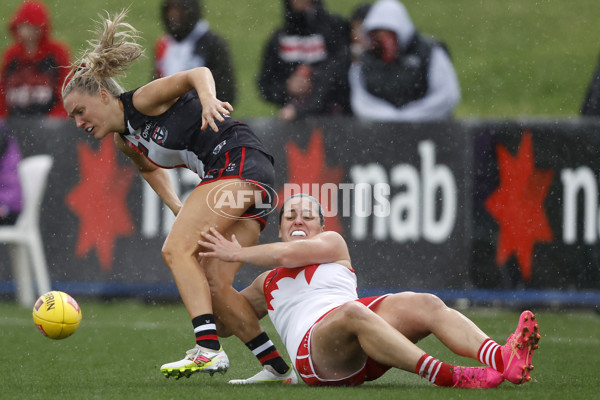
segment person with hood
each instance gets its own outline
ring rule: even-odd
[[[281,120],[289,121],[315,115],[332,114],[350,114],[348,98],[349,92],[346,75],[350,63],[349,46],[350,30],[348,21],[339,16],[331,14],[325,10],[321,0],[283,0],[284,8],[284,26],[276,30],[271,36],[264,49],[263,59],[258,82],[259,91],[265,100],[281,107],[278,115]]]
[[[214,76],[218,97],[234,105],[236,96],[236,83],[233,65],[226,41],[220,36],[210,30],[208,21],[202,18],[202,8],[200,0],[163,0],[161,4],[161,15],[164,26],[167,33],[159,38],[155,44],[154,51],[154,69],[153,78],[160,78],[197,67],[208,67]]]
[[[69,48],[64,44],[52,38],[50,14],[47,8],[41,1],[25,1],[18,8],[10,20],[8,27],[14,43],[5,50],[2,56],[0,83],[0,118],[31,116],[67,117],[60,94],[62,83],[67,75],[70,62]]]
[[[370,41],[369,49],[363,53],[358,61],[353,62],[349,72],[352,111],[359,119],[396,122],[405,121],[422,121],[446,119],[451,117],[454,109],[460,100],[460,86],[452,62],[444,45],[419,33],[412,22],[404,5],[396,0],[380,0],[373,4],[363,22],[363,28]]]

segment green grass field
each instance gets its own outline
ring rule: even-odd
[[[246,377],[258,371],[258,363],[240,341],[234,338],[222,341],[233,364],[226,375],[198,376],[178,381],[164,379],[158,369],[162,363],[179,359],[192,344],[191,324],[183,306],[176,304],[146,305],[135,301],[103,302],[82,301],[83,323],[75,335],[60,342],[43,338],[32,324],[31,311],[8,301],[0,302],[0,399],[167,399],[208,398],[212,400],[274,398],[322,400],[359,398],[380,399],[437,399],[442,398],[481,399],[481,392],[437,388],[412,374],[392,370],[379,380],[358,388],[258,387],[229,387],[228,379]],[[475,0],[406,0],[405,3],[418,29],[446,41],[450,48],[462,89],[462,100],[457,110],[458,118],[576,117],[600,51],[600,10],[596,0],[487,1]],[[518,387],[505,383],[496,390],[486,391],[485,398],[590,399],[598,397],[598,372],[600,365],[600,316],[592,312],[535,310],[540,324],[542,339],[534,360],[534,382]],[[281,23],[281,0],[204,0],[206,16],[212,27],[229,41],[236,66],[239,96],[235,114],[238,118],[272,116],[275,109],[260,99],[256,87],[256,79],[263,45],[271,31]],[[104,9],[114,12],[130,4],[130,22],[142,32],[148,57],[137,63],[123,82],[127,89],[142,85],[150,78],[151,46],[162,30],[158,14],[160,0],[104,0],[100,1],[46,0],[52,12],[56,36],[70,45],[76,54],[90,37],[91,21]],[[492,309],[478,309],[465,312],[492,337],[502,343],[515,326],[519,313]],[[10,42],[5,26],[21,0],[0,1],[0,51]],[[455,356],[431,338],[420,343],[425,350],[447,362],[477,364]],[[360,0],[323,0],[329,9],[346,16]],[[270,325],[264,325],[283,353],[284,348]]]
[[[227,384],[228,379],[246,377],[258,371],[258,363],[238,339],[232,338],[222,340],[231,361],[231,369],[224,375],[216,374],[212,377],[200,374],[178,381],[165,379],[158,370],[162,363],[179,359],[192,343],[191,325],[184,308],[177,304],[149,305],[134,301],[115,301],[106,303],[83,301],[81,305],[83,313],[82,325],[74,335],[59,342],[41,336],[33,324],[30,310],[8,302],[0,303],[0,340],[2,347],[0,354],[1,398],[52,399],[180,399],[188,398],[233,399],[268,399],[273,398],[322,400],[341,399],[437,399],[442,398],[481,399],[482,391],[438,388],[413,374],[395,370],[389,372],[380,379],[357,388],[310,388],[303,384],[290,387],[234,387]],[[578,311],[562,312],[536,310],[542,336],[539,351],[534,354],[534,381],[519,387],[505,381],[498,389],[485,391],[485,399],[531,398],[546,399],[597,399],[598,383],[597,372],[600,368],[600,316],[594,313]],[[475,309],[464,312],[497,341],[503,342],[516,325],[518,313],[491,309]],[[477,365],[475,361],[453,355],[433,338],[428,338],[420,344],[423,349],[447,362]],[[283,347],[267,319],[263,325],[282,352]]]
[[[455,113],[458,118],[572,117],[577,115],[600,52],[600,45],[596,39],[600,36],[600,10],[596,0],[489,1],[473,0],[404,0],[405,4],[416,26],[423,32],[444,40],[449,46],[462,89],[462,100]],[[206,17],[212,28],[228,40],[234,59],[239,91],[235,114],[237,118],[272,116],[276,109],[259,98],[256,82],[263,46],[271,32],[282,23],[281,0],[203,0]],[[92,20],[104,9],[113,13],[129,5],[131,10],[129,20],[142,34],[148,57],[135,65],[123,82],[126,89],[145,84],[150,77],[151,51],[155,39],[162,31],[159,15],[160,0],[104,0],[100,1],[46,0],[52,12],[56,36],[70,45],[75,54],[91,36]],[[328,9],[347,17],[356,4],[375,0],[323,0]],[[9,18],[22,0],[5,0],[0,3],[0,29],[5,29]],[[9,43],[8,33],[0,34],[0,50]]]

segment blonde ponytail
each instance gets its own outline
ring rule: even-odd
[[[143,47],[136,42],[139,38],[138,31],[131,25],[123,21],[127,14],[127,10],[123,10],[112,17],[108,14],[98,22],[98,26],[95,32],[96,39],[86,41],[90,45],[90,49],[84,52],[77,62],[72,65],[70,74],[64,81],[62,93],[63,98],[76,89],[88,94],[96,94],[100,88],[105,88],[115,97],[124,91],[114,78],[124,76],[131,63],[143,55]]]

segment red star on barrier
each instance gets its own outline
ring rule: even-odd
[[[287,183],[298,184],[301,188],[304,183],[310,188],[310,193],[306,193],[315,197],[321,202],[326,214],[332,204],[326,199],[321,197],[323,184],[331,184],[335,185],[336,191],[326,191],[327,196],[333,195],[338,196],[337,188],[344,174],[343,168],[339,167],[331,168],[326,165],[325,154],[323,139],[323,132],[319,129],[315,129],[312,134],[309,143],[305,152],[300,149],[295,143],[291,141],[286,144],[288,175]],[[338,199],[338,213],[334,216],[326,216],[325,223],[327,230],[335,231],[341,234],[343,231],[339,218],[339,213],[341,209],[341,199]],[[282,199],[285,194],[283,189],[277,195]],[[314,193],[313,186],[317,188],[318,193]]]
[[[79,143],[77,147],[81,174],[80,181],[66,197],[66,204],[79,218],[80,224],[75,253],[77,257],[83,257],[95,248],[102,270],[107,271],[111,270],[115,241],[117,236],[130,236],[134,231],[134,226],[127,205],[126,198],[135,172],[133,168],[118,165],[114,146],[111,140],[103,140],[97,153],[84,143]]]
[[[531,133],[526,131],[523,136],[516,156],[512,157],[506,148],[499,143],[496,147],[499,171],[500,186],[485,200],[485,208],[499,224],[499,229],[496,259],[496,264],[501,267],[511,255],[516,255],[522,277],[526,281],[531,281],[532,271],[533,249],[536,242],[550,242],[554,237],[546,215],[543,204],[553,178],[553,171],[536,169],[534,163],[532,137]]]

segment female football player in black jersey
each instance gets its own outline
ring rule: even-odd
[[[123,90],[114,78],[122,75],[143,50],[137,42],[137,30],[123,20],[127,14],[123,12],[103,19],[95,40],[89,41],[90,47],[74,65],[63,87],[63,102],[70,117],[75,120],[77,127],[99,140],[112,134],[116,147],[128,156],[144,178],[177,217],[162,249],[163,258],[170,269],[191,319],[196,337],[196,346],[181,360],[163,365],[160,370],[168,377],[187,377],[196,372],[225,372],[230,361],[218,342],[215,317],[237,335],[262,363],[264,369],[250,379],[236,380],[231,383],[252,383],[264,381],[297,382],[296,375],[283,359],[260,325],[254,312],[248,303],[232,286],[235,275],[242,265],[197,257],[200,234],[215,226],[226,237],[233,235],[246,246],[255,245],[272,205],[274,175],[273,160],[257,137],[246,125],[228,116],[233,109],[230,103],[217,99],[212,74],[207,68],[195,68],[153,81],[132,91]],[[201,182],[183,203],[175,192],[165,168],[187,167],[200,175]]]

